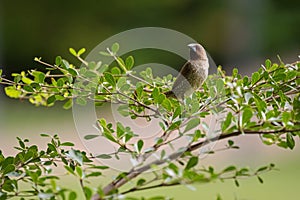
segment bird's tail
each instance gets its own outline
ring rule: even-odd
[[[170,90],[170,91],[163,93],[165,94],[167,98],[177,98],[174,92]]]

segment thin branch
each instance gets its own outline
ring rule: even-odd
[[[219,136],[213,137],[215,138],[210,138],[192,145],[185,150],[186,151],[176,152],[172,154],[166,158],[161,160],[157,160],[144,166],[137,169],[134,169],[129,172],[125,178],[122,178],[118,180],[116,180],[107,185],[103,190],[104,194],[108,194],[112,191],[120,187],[125,184],[130,180],[138,176],[144,172],[152,168],[151,167],[151,166],[156,165],[160,165],[164,164],[168,161],[173,160],[177,158],[183,154],[184,152],[188,152],[197,150],[198,149],[202,146],[207,144],[212,141],[222,140],[227,138],[232,137],[238,136],[243,134],[247,135],[248,133],[249,135],[256,134],[272,134],[277,133],[292,132],[296,132],[300,131],[300,129],[289,130],[284,128],[284,129],[269,131],[258,131],[244,130],[243,133],[241,131],[237,131],[232,133],[224,133]],[[92,199],[95,200],[101,200],[101,199],[97,193],[96,195],[94,195]]]
[[[131,192],[140,191],[152,189],[162,187],[166,187],[179,185],[182,183],[180,182],[175,182],[173,183],[168,184],[166,183],[162,183],[155,185],[144,187],[139,188],[135,187],[128,190],[120,193],[120,194],[124,194],[123,195]]]

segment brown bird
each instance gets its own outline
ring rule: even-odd
[[[185,63],[177,77],[172,88],[172,90],[165,93],[166,96],[169,97],[181,99],[192,94],[195,90],[199,89],[203,83],[206,79],[208,75],[209,64],[207,55],[205,50],[201,45],[196,43],[194,43],[187,45],[190,49],[190,59]]]

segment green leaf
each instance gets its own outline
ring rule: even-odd
[[[99,53],[104,56],[111,56],[111,54],[107,52],[103,51],[100,51]]]
[[[30,84],[34,81],[29,78],[24,76],[23,76],[21,80],[26,84]]]
[[[190,169],[198,164],[198,157],[191,157],[188,162],[185,168],[185,170],[189,170]]]
[[[286,134],[286,140],[287,146],[291,149],[293,149],[295,145],[295,142],[292,134],[290,132]]]
[[[77,97],[76,99],[76,103],[83,106],[87,104],[87,100],[83,97]]]
[[[1,170],[3,174],[4,175],[14,171],[15,170],[15,166],[12,164],[8,164],[6,167],[1,169]]]
[[[55,95],[53,95],[47,98],[47,104],[49,105],[55,102],[56,98],[55,99]]]
[[[198,118],[193,118],[195,119],[191,119],[187,124],[185,128],[184,133],[185,133],[190,130],[196,127],[200,124],[200,119]]]
[[[179,106],[177,106],[173,114],[172,118],[173,120],[177,117],[182,114],[181,109],[181,107]]]
[[[106,64],[103,65],[97,69],[98,73],[102,74],[103,73],[106,71],[108,71],[106,70],[110,67]]]
[[[59,145],[61,146],[74,146],[74,144],[70,142],[64,142]]]
[[[171,111],[172,109],[172,105],[169,99],[165,98],[162,103],[162,105],[167,111]]]
[[[34,92],[34,90],[30,85],[26,85],[22,88],[27,92]]]
[[[236,178],[234,181],[236,186],[239,187],[240,186],[238,180]]]
[[[67,69],[71,66],[70,65],[68,61],[63,59],[62,62],[62,63],[61,67],[65,69]],[[64,71],[63,70],[63,72],[64,72]]]
[[[155,197],[151,197],[146,200],[163,200],[170,199],[163,196],[153,196]],[[127,199],[126,198],[126,200],[127,200]]]
[[[253,115],[253,111],[249,108],[247,108],[243,111],[242,118],[242,124],[245,125],[250,122],[250,118],[251,119]]]
[[[216,82],[216,86],[217,90],[220,94],[224,93],[224,83],[222,79],[218,79]]]
[[[72,55],[77,56],[77,55],[76,51],[72,48],[69,48],[69,51]]]
[[[87,178],[88,177],[98,177],[102,175],[102,173],[100,172],[93,172],[89,174],[88,173],[85,177]]]
[[[88,187],[84,186],[83,188],[86,199],[89,200],[91,199],[93,193],[92,189],[91,189]]]
[[[260,167],[256,172],[260,172],[264,171],[268,169],[268,166],[262,166],[264,167]]]
[[[137,152],[139,152],[140,153],[142,149],[144,144],[143,140],[138,140],[137,145]]]
[[[254,72],[252,75],[251,81],[252,85],[254,84],[259,80],[260,76],[258,72]]]
[[[119,44],[118,43],[114,43],[111,48],[112,52],[115,54],[118,52],[119,48]]]
[[[72,76],[76,77],[78,74],[77,70],[76,70],[72,68],[68,68],[67,70]]]
[[[123,136],[124,136],[125,132],[125,129],[123,125],[119,122],[117,122],[117,137],[120,138]]]
[[[63,106],[64,109],[70,109],[72,107],[73,101],[74,100],[70,99],[68,100],[67,100],[65,104]]]
[[[261,184],[263,184],[263,179],[259,176],[257,176],[258,179]]]
[[[282,114],[282,120],[285,125],[287,125],[291,118],[291,113],[286,111],[285,110]]]
[[[77,199],[77,195],[76,192],[72,191],[69,193],[68,200],[73,200]]]
[[[117,67],[114,67],[111,69],[111,73],[114,75],[120,75],[121,74],[121,70]],[[122,78],[124,78],[123,76]]]
[[[97,137],[99,137],[99,135],[85,135],[84,138],[85,140],[89,140],[93,139]]]
[[[106,81],[113,87],[117,86],[116,85],[116,82],[112,74],[108,72],[104,72],[104,76]]]
[[[57,56],[55,60],[55,64],[56,66],[60,66],[62,62],[62,57],[61,56]]]
[[[232,72],[232,76],[235,77],[237,77],[238,73],[238,69],[236,68],[234,68]]]
[[[82,48],[78,51],[77,56],[81,56],[86,50],[85,48]]]
[[[131,56],[130,56],[126,58],[125,63],[126,68],[129,70],[133,67],[134,63],[134,58]]]
[[[272,65],[270,60],[268,58],[265,62],[265,65],[266,69],[270,69]]]
[[[118,89],[122,88],[123,86],[127,84],[127,79],[124,77],[122,77],[118,79],[116,86]]]
[[[229,166],[222,171],[224,173],[229,172],[236,171],[236,167],[232,165],[233,166]]]
[[[96,158],[105,159],[109,159],[113,157],[107,154],[99,154],[101,155],[97,155]]]
[[[13,86],[7,86],[9,87],[5,87],[5,91],[6,95],[12,98],[19,98],[21,96],[22,92],[18,90]]]
[[[33,71],[32,74],[34,77],[34,82],[40,83],[44,83],[45,77],[46,77],[44,73],[42,72],[37,71]]]
[[[81,167],[77,166],[75,168],[76,172],[81,179],[83,176],[83,172]]]
[[[225,121],[223,121],[222,126],[222,131],[224,132],[230,125],[232,121],[232,118],[233,116],[231,112],[229,112],[226,117]]]
[[[74,175],[75,175],[74,170],[69,166],[65,165],[64,168],[70,173]]]
[[[146,181],[146,180],[142,178],[138,180],[136,184],[136,186],[142,186]]]

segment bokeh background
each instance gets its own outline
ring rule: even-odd
[[[62,1],[58,0],[44,1],[20,1],[0,0],[0,67],[9,78],[10,73],[33,68],[41,68],[38,64],[33,61],[33,57],[42,57],[44,61],[53,62],[56,56],[60,55],[69,60],[74,60],[68,52],[69,46],[78,49],[84,46],[89,52],[102,41],[113,35],[126,30],[139,27],[152,26],[163,27],[176,30],[190,36],[204,45],[216,63],[223,66],[230,75],[232,67],[237,67],[243,75],[250,74],[262,64],[267,57],[276,62],[278,54],[285,63],[295,61],[300,53],[300,0],[239,0],[217,1],[176,0],[154,1],[149,0],[107,1],[92,0],[86,1]],[[153,194],[166,194],[180,199],[189,197],[189,199],[216,199],[216,195],[220,194],[225,199],[282,199],[286,198],[297,199],[300,176],[300,151],[299,147],[292,151],[262,145],[257,137],[241,137],[237,141],[242,147],[240,151],[223,152],[207,158],[202,161],[206,165],[214,164],[218,169],[230,164],[254,167],[274,162],[280,170],[263,175],[265,182],[262,186],[255,178],[243,180],[239,189],[232,182],[216,183],[196,186],[197,190],[193,191],[183,186],[152,191]],[[78,138],[72,116],[71,110],[63,110],[60,105],[50,108],[35,107],[24,101],[9,99],[5,96],[1,85],[0,96],[0,148],[6,154],[14,154],[15,136],[28,138],[34,143],[38,143],[42,148],[46,141],[38,137],[39,133],[59,133],[62,139],[74,141],[79,148],[84,148]],[[162,52],[149,50],[147,53],[135,51],[137,63],[143,63],[152,62],[165,63],[175,68],[179,69],[184,61]],[[143,192],[136,195],[151,195],[151,192]],[[74,188],[79,186],[74,183]]]

